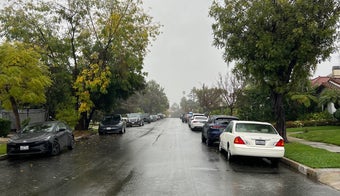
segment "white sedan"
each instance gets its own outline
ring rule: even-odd
[[[194,116],[190,123],[190,126],[191,130],[199,129],[203,129],[204,124],[208,121],[208,118],[205,116]]]
[[[284,156],[285,149],[284,148],[284,142],[283,138],[279,135],[275,128],[269,123],[264,122],[248,121],[231,121],[224,131],[220,136],[219,151],[226,151],[228,161],[232,160],[233,156],[248,156],[268,158],[270,159],[273,165],[277,165],[280,158]]]

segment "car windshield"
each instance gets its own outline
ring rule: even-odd
[[[23,129],[21,133],[29,133],[46,132],[52,132],[53,130],[53,123],[43,123],[41,124],[34,124],[28,125],[25,127]]]
[[[239,123],[237,124],[236,125],[236,132],[240,132],[255,133],[275,134],[277,134],[276,130],[270,125],[264,124],[255,124],[243,123]]]
[[[196,120],[207,120],[207,117],[203,116],[197,116],[193,118]]]
[[[132,113],[127,115],[129,119],[130,118],[136,118],[140,117],[140,114],[136,113]]]
[[[119,115],[115,115],[113,116],[109,116],[105,117],[105,119],[101,122],[104,124],[110,124],[119,122],[121,119]]]
[[[231,121],[236,119],[224,118],[218,118],[214,121],[218,124],[229,124],[230,120]]]

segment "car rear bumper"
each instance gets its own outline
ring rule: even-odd
[[[231,147],[231,154],[234,155],[249,156],[258,157],[277,158],[281,158],[285,155],[284,154],[285,151],[283,147],[275,147],[271,148],[259,147],[251,147],[244,145],[240,145],[236,144],[232,149]]]

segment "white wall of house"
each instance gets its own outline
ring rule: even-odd
[[[333,114],[336,110],[336,108],[335,108],[333,103],[328,103],[327,106],[327,111],[331,114]]]

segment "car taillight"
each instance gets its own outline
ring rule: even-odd
[[[237,136],[234,140],[234,144],[245,144],[245,142],[241,139],[242,138],[238,136],[238,138]]]
[[[284,145],[284,140],[282,139],[280,139],[276,144],[275,146],[279,147],[283,147]]]

